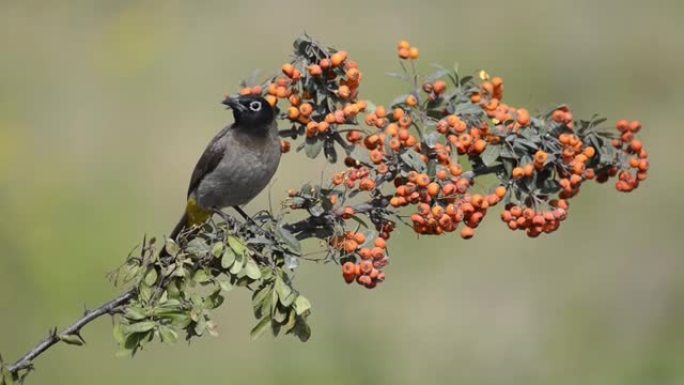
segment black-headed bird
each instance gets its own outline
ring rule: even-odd
[[[199,159],[191,176],[188,190],[186,208],[180,220],[169,236],[174,240],[182,230],[202,223],[216,211],[232,206],[239,212],[244,215],[239,206],[246,204],[262,191],[268,184],[278,167],[281,155],[280,142],[276,120],[276,111],[265,99],[259,96],[226,97],[224,103],[233,110],[234,123],[221,130],[210,142]]]

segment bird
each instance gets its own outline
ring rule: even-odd
[[[277,110],[261,96],[249,95],[234,97],[228,97],[222,102],[232,110],[234,122],[224,128],[213,137],[200,157],[191,175],[187,196],[186,207],[179,221],[168,237],[175,240],[182,231],[204,223],[212,214],[225,208],[232,207],[243,216],[247,217],[240,207],[249,202],[261,192],[268,184],[277,170],[281,155],[281,150],[276,119]]]

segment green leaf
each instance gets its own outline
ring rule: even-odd
[[[235,262],[234,262],[229,271],[231,274],[235,275],[239,273],[243,268],[245,263],[246,257],[244,254],[239,254],[239,252],[236,256]]]
[[[305,297],[301,295],[300,295],[295,299],[293,307],[297,315],[307,314],[310,313],[311,305],[310,301]]]
[[[484,152],[482,153],[481,158],[485,166],[490,166],[494,165],[497,161],[501,152],[501,145],[493,145],[491,144],[486,147]]]
[[[201,336],[207,328],[207,321],[204,316],[201,316],[196,322],[194,329],[194,333],[198,335],[199,336]]]
[[[305,319],[301,317],[297,317],[297,321],[293,333],[301,340],[299,341],[305,342],[310,338],[311,334],[311,330],[309,326],[306,322]]]
[[[170,239],[168,239],[165,245],[165,249],[170,255],[175,256],[180,250],[180,249],[176,242]]]
[[[158,275],[156,271],[153,267],[150,267],[148,271],[145,275],[144,280],[143,280],[145,285],[149,286],[153,286],[156,282]]]
[[[235,261],[236,256],[234,251],[230,248],[225,250],[221,259],[221,266],[223,269],[227,269],[231,267]]]
[[[202,269],[198,269],[194,274],[192,280],[200,284],[206,283],[212,279],[211,275],[206,272],[206,271]]]
[[[261,278],[261,272],[258,265],[256,264],[252,258],[247,258],[247,260],[245,266],[245,274],[250,278],[254,280]]]
[[[263,333],[268,327],[271,321],[269,317],[264,317],[254,326],[250,332],[250,336],[252,340],[256,339],[263,334]]]
[[[59,335],[59,339],[63,342],[68,344],[71,345],[81,346],[85,344],[85,342],[82,337],[76,334],[62,334],[64,335]]]
[[[205,255],[211,251],[208,244],[206,243],[204,239],[198,237],[190,241],[186,247],[186,251],[191,254],[196,256],[201,257]]]
[[[278,275],[275,282],[275,290],[281,304],[285,306],[289,306],[294,300],[295,295],[291,287]]]
[[[291,332],[292,330],[296,325],[297,316],[295,312],[296,311],[290,311],[288,317],[287,322],[284,323],[283,327],[287,333]]]
[[[144,322],[139,322],[130,324],[125,326],[125,332],[129,334],[146,332],[151,330],[155,328],[157,324],[155,322],[151,321],[142,321]]]
[[[307,140],[305,143],[305,154],[310,158],[316,158],[320,153],[323,148],[324,144],[324,140],[317,140],[313,139],[315,140]]]
[[[221,289],[222,290],[227,292],[232,290],[233,288],[232,284],[228,278],[222,275],[216,279]]]
[[[247,247],[241,240],[236,237],[232,236],[228,236],[228,244],[233,251],[239,256],[245,256],[248,250]]]
[[[400,158],[412,169],[418,172],[425,172],[426,166],[422,159],[421,155],[416,152],[417,151],[412,150],[408,150],[400,155]]]
[[[220,242],[218,242],[214,244],[212,248],[212,255],[217,258],[220,258],[223,254],[225,247],[224,243]]]
[[[140,346],[143,340],[151,335],[151,330],[146,332],[134,333],[129,334],[124,344],[124,349],[130,350],[129,355],[133,355]]]
[[[272,315],[273,320],[281,324],[285,323],[286,320],[289,315],[290,311],[289,308],[281,309],[280,306],[276,306],[275,310]]]
[[[120,322],[116,322],[113,328],[113,336],[115,340],[119,345],[123,345],[126,336],[122,325]]]
[[[137,307],[133,306],[127,308],[123,316],[127,319],[137,321],[145,319],[147,317],[143,311],[143,310]]]
[[[173,329],[172,328],[167,326],[162,325],[159,327],[159,331],[160,337],[162,342],[169,344],[173,344],[177,341],[178,337],[178,333]]]

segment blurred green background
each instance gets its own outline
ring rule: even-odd
[[[171,347],[156,345],[132,359],[116,359],[109,319],[101,319],[86,329],[87,348],[58,346],[40,358],[30,384],[186,384],[190,383],[311,384],[684,384],[684,244],[680,220],[684,212],[680,114],[684,100],[684,4],[680,1],[423,1],[253,1],[247,2],[1,1],[0,6],[0,335],[0,351],[7,361],[15,359],[57,325],[63,326],[79,315],[84,305],[96,306],[117,293],[104,277],[144,235],[168,232],[181,210],[190,171],[207,141],[231,118],[218,102],[256,67],[271,72],[288,58],[292,40],[305,30],[323,42],[349,50],[364,70],[363,97],[387,103],[402,85],[382,74],[396,70],[395,44],[405,38],[421,49],[424,70],[433,62],[459,63],[463,71],[472,73],[483,68],[506,79],[506,101],[540,112],[566,101],[579,117],[601,112],[613,122],[622,117],[644,121],[643,139],[651,154],[652,168],[648,182],[632,194],[618,194],[610,185],[587,184],[559,232],[534,240],[507,230],[493,213],[474,239],[466,242],[455,236],[418,239],[404,228],[394,236],[388,280],[374,291],[344,285],[336,266],[303,265],[295,282],[314,304],[312,340],[304,345],[292,338],[248,340],[253,321],[247,292],[233,291],[218,316],[221,335]],[[276,203],[287,188],[319,178],[319,166],[310,166],[301,154],[287,155],[271,191]],[[252,212],[267,205],[266,193],[246,208]]]

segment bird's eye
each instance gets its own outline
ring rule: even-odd
[[[250,110],[257,112],[262,108],[262,105],[260,101],[252,101],[249,105]]]

